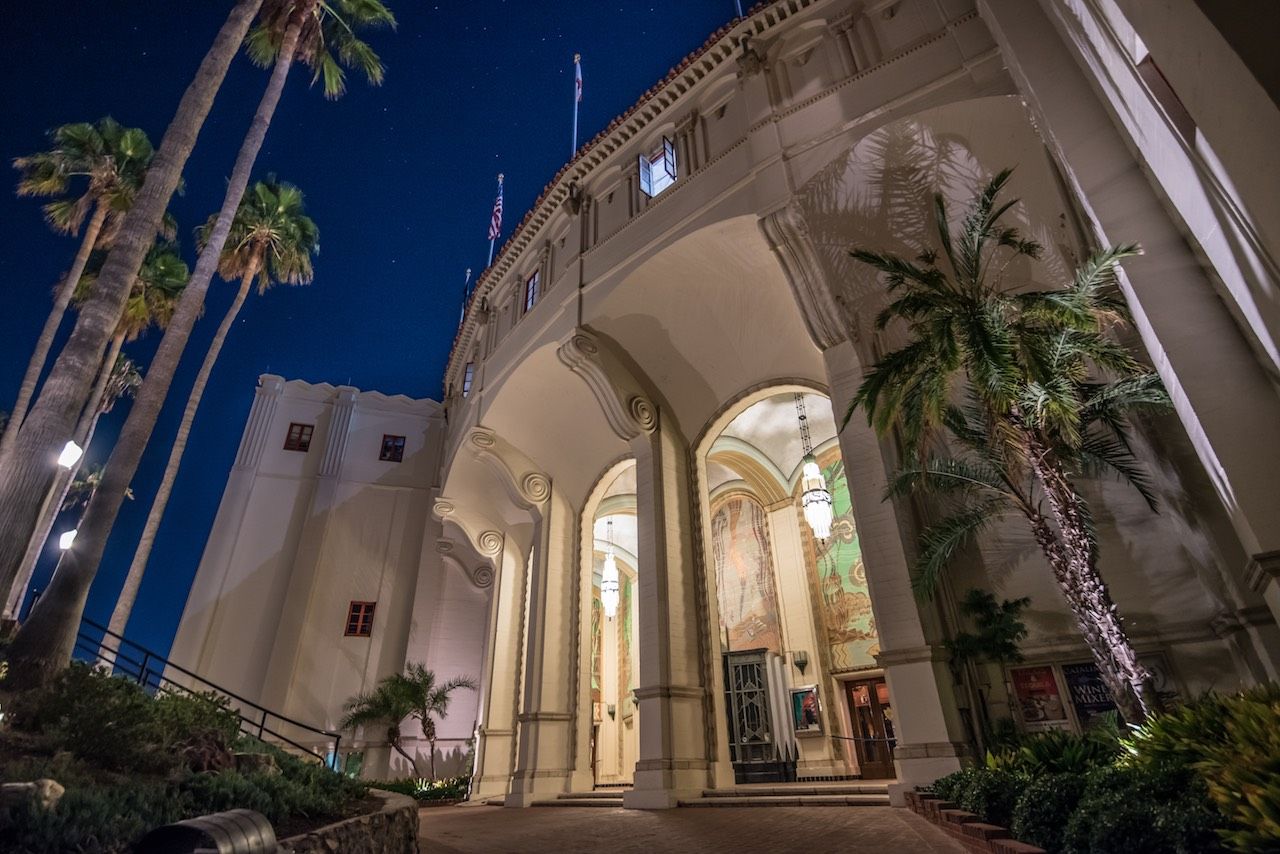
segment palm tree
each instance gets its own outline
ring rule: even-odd
[[[183,96],[128,213],[124,217],[93,294],[80,311],[70,338],[53,364],[39,396],[23,420],[12,451],[0,467],[0,590],[9,590],[38,515],[42,497],[55,474],[52,462],[72,433],[102,363],[103,353],[116,329],[136,275],[162,223],[169,202],[179,183],[182,170],[228,69],[264,0],[237,0]]]
[[[1073,479],[1109,471],[1134,485],[1155,510],[1155,502],[1126,438],[1130,415],[1167,408],[1170,401],[1157,376],[1107,333],[1129,318],[1116,284],[1117,262],[1139,251],[1134,245],[1100,250],[1079,267],[1071,284],[1058,290],[1020,290],[1004,274],[1011,260],[1039,258],[1041,247],[998,221],[1017,201],[996,203],[1010,172],[993,178],[976,200],[953,241],[944,200],[934,197],[939,250],[927,249],[915,261],[858,249],[852,257],[885,274],[891,302],[876,320],[879,330],[895,323],[905,327],[910,341],[875,364],[856,394],[843,423],[861,406],[879,434],[900,430],[907,462],[889,485],[890,496],[919,491],[947,497],[951,515],[922,531],[915,584],[922,594],[930,596],[953,554],[1003,517],[1016,513],[1028,523],[1107,685],[1126,720],[1140,723],[1159,703],[1146,669],[1139,663],[1098,567],[1098,546],[1089,509]],[[930,453],[928,440],[939,433],[951,440],[953,456]]]
[[[153,326],[165,328],[188,278],[189,269],[179,254],[175,244],[158,242],[152,248],[139,271],[123,315],[108,348],[93,389],[77,424],[73,437],[79,446],[87,450],[90,446],[100,417],[111,410],[117,400],[126,395],[132,395],[141,382],[141,377],[132,361],[120,354],[123,345],[138,338]],[[10,613],[25,593],[59,512],[60,498],[70,487],[77,471],[75,467],[57,473],[42,504],[40,514],[8,598]],[[79,306],[90,297],[101,268],[102,254],[97,252],[75,290],[74,300]]]
[[[452,693],[461,688],[476,689],[475,681],[467,677],[459,677],[437,685],[435,673],[418,663],[408,663],[404,673],[393,674],[381,680],[372,692],[355,696],[347,703],[341,725],[345,729],[381,723],[387,725],[387,739],[390,746],[403,756],[417,774],[416,762],[403,748],[400,726],[405,719],[411,717],[418,721],[430,748],[430,775],[435,780],[434,756],[436,743],[436,718],[443,720],[446,716]]]
[[[169,498],[180,467],[190,430],[208,380],[228,334],[256,280],[260,296],[273,284],[281,282],[296,285],[308,284],[313,278],[312,255],[318,252],[318,231],[313,221],[304,214],[303,193],[293,185],[279,182],[272,176],[265,182],[256,183],[241,202],[231,229],[230,238],[222,254],[219,273],[224,280],[240,282],[239,288],[210,345],[189,396],[177,434],[136,550],[109,624],[110,631],[123,636]],[[214,224],[212,219],[198,232],[202,246]]]
[[[102,485],[88,509],[74,550],[9,648],[10,683],[22,688],[47,681],[69,662],[84,604],[126,491],[148,442],[231,229],[234,218],[295,58],[315,67],[329,97],[338,97],[343,90],[342,66],[359,68],[375,84],[382,80],[382,65],[374,51],[354,34],[361,26],[394,26],[394,17],[379,0],[266,0],[261,27],[249,47],[276,44],[272,74],[233,167],[225,198],[185,291],[111,454]],[[0,519],[0,559],[5,557],[5,523]],[[0,489],[0,509],[5,495]]]
[[[84,232],[71,268],[55,290],[53,305],[32,353],[9,420],[0,439],[0,462],[10,453],[56,335],[92,251],[109,244],[141,185],[155,152],[144,130],[124,127],[109,116],[94,124],[81,123],[62,125],[50,132],[51,149],[14,160],[14,165],[21,175],[18,187],[18,196],[55,197],[43,206],[46,220],[57,233],[72,235]]]

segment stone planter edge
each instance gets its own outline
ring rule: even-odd
[[[956,804],[943,800],[937,795],[913,790],[905,793],[906,804],[909,809],[942,829],[969,851],[979,854],[1048,854],[1042,848],[1013,839],[1008,829],[981,821],[978,816],[959,808]]]
[[[347,819],[280,841],[280,851],[289,854],[328,854],[336,850],[348,854],[419,854],[418,802],[409,796],[370,788],[369,794],[382,800],[382,806],[379,810]]]

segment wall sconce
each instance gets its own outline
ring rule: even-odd
[[[809,662],[807,651],[800,651],[792,652],[793,663],[803,676],[804,674]]]
[[[616,718],[616,704],[607,704],[607,713],[611,720]]]

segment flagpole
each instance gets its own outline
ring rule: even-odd
[[[496,239],[500,225],[496,228],[491,225],[490,234],[490,243],[488,259],[486,269],[492,265],[493,256],[494,252]],[[501,200],[503,189],[504,174],[498,173],[498,198]]]
[[[738,18],[744,17],[741,2],[741,0],[735,0],[736,4]]]
[[[571,157],[575,154],[577,150],[579,105],[582,95],[582,83],[580,63],[581,59],[580,53],[575,53],[574,58],[574,95],[573,118],[573,131]]]
[[[465,318],[465,314],[468,302],[469,292],[469,284],[472,273],[471,268],[466,268],[465,275],[462,305],[461,307],[459,325]]]

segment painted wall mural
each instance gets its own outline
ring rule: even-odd
[[[603,648],[602,626],[604,618],[599,585],[593,585],[591,603],[591,700],[593,704],[599,704],[602,699],[601,691],[602,685],[602,658]]]
[[[817,542],[801,514],[801,527],[804,533],[822,625],[819,632],[825,631],[831,671],[837,673],[874,667],[879,644],[844,465],[835,447],[819,456],[819,464],[832,494],[835,518],[830,539],[825,543]]]
[[[734,496],[724,501],[713,515],[711,526],[722,636],[727,635],[727,650],[764,648],[780,653],[782,644],[776,588],[765,511],[759,503],[741,496]]]

